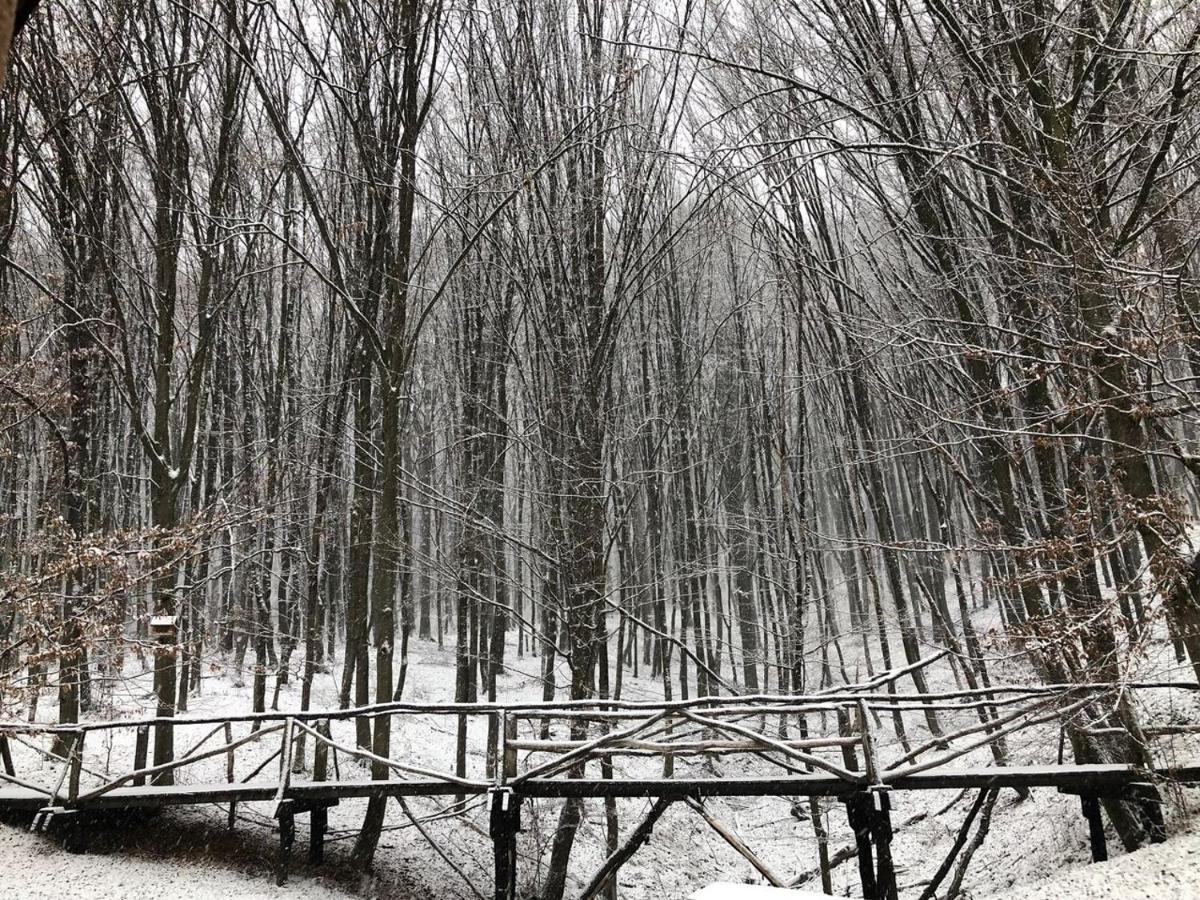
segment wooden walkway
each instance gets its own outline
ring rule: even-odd
[[[584,702],[543,704],[388,704],[341,711],[101,722],[59,727],[0,722],[0,811],[25,811],[39,826],[58,816],[84,823],[89,812],[228,803],[230,828],[239,803],[272,803],[280,834],[279,882],[285,879],[298,814],[310,815],[310,859],[323,859],[329,808],[344,800],[374,797],[489,797],[496,900],[516,897],[517,845],[523,806],[536,799],[645,798],[655,801],[647,817],[590,882],[582,898],[591,900],[650,834],[656,820],[676,801],[692,806],[760,871],[777,880],[747,846],[702,808],[705,798],[745,796],[832,797],[846,804],[865,898],[897,897],[892,851],[891,797],[903,791],[1051,788],[1080,796],[1095,859],[1106,858],[1100,800],[1113,797],[1135,800],[1148,812],[1155,840],[1163,839],[1160,783],[1200,783],[1200,765],[1138,769],[1125,765],[964,765],[969,755],[1019,731],[1049,723],[1088,729],[1086,714],[1117,689],[1107,685],[1003,688],[916,695],[867,690],[794,697],[710,698],[671,704]],[[470,720],[487,727],[486,771],[476,777],[432,767],[420,759],[385,759],[334,737],[336,725],[349,731],[355,719],[391,717],[395,734],[405,725],[427,728],[431,716],[465,728]],[[877,745],[875,717],[931,709],[957,713],[971,724],[917,744],[890,761]],[[641,759],[641,772],[664,761],[737,756],[768,771],[729,778],[695,777],[695,771],[611,778],[613,758]],[[147,765],[151,733],[202,734],[178,759]],[[358,759],[387,769],[388,780],[346,778],[338,759]],[[801,723],[836,722],[837,732],[810,736]],[[113,771],[113,747],[132,749],[132,760]],[[1146,736],[1177,734],[1182,726],[1146,726]],[[1155,684],[1144,689],[1194,691],[1197,686]],[[108,755],[102,771],[98,746],[103,740]],[[598,762],[605,778],[587,775]]]

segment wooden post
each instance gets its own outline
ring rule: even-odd
[[[11,754],[9,742],[7,735],[0,735],[0,763],[2,763],[5,774],[9,776],[15,776],[15,769]]]
[[[276,814],[279,822],[280,834],[280,846],[276,880],[277,886],[283,886],[287,881],[289,858],[295,835],[294,820],[294,810],[291,801],[285,800],[278,805]]]
[[[486,754],[485,761],[485,773],[488,778],[497,778],[501,756],[501,748],[503,728],[501,721],[502,713],[494,710],[487,714],[488,725]]]
[[[858,700],[858,724],[863,750],[865,773],[870,784],[878,784],[878,767],[874,748],[874,744],[870,729],[870,718],[864,701]]]
[[[295,744],[293,738],[293,720],[288,718],[282,731],[281,747],[279,755],[280,759],[280,784],[285,784],[290,780],[292,757]]]
[[[68,779],[68,802],[73,803],[78,799],[80,779],[82,767],[83,745],[86,732],[79,730],[73,735],[71,743],[70,758],[70,769]]]
[[[329,744],[324,740],[314,740],[314,757],[313,780],[317,782],[324,782],[328,780]],[[328,720],[320,720],[314,729],[326,739],[330,738],[330,725]]]
[[[232,784],[235,780],[234,757],[234,751],[232,747],[228,752],[226,763],[227,782]],[[237,813],[237,800],[230,800],[228,811],[227,830],[234,831]],[[224,726],[224,734],[227,744],[231,744],[233,738],[232,723],[226,722]]]
[[[148,751],[149,731],[149,725],[139,725],[136,730],[134,760],[134,771],[140,771],[146,767]],[[132,784],[136,786],[143,786],[145,782],[145,775],[139,775],[133,779]]]
[[[871,815],[873,836],[877,855],[877,888],[879,900],[898,900],[898,889],[891,851],[891,841],[893,836],[890,813],[890,795],[885,791],[873,791]]]
[[[321,864],[323,860],[323,846],[328,824],[328,807],[322,803],[312,807],[310,815],[310,834],[309,861],[314,864]],[[314,782],[326,782],[328,775],[329,746],[323,739],[314,739],[314,757],[313,778]],[[331,737],[329,720],[320,720],[314,729],[325,738]]]
[[[324,859],[324,840],[328,825],[328,807],[322,804],[312,808],[310,816],[310,835],[309,858],[310,863],[317,865],[322,864]]]
[[[490,790],[490,833],[494,846],[494,900],[516,900],[516,885],[517,881],[516,862],[517,858],[516,851],[517,835],[521,829],[520,811],[521,799],[509,788],[500,787]]]
[[[872,822],[873,802],[869,794],[862,792],[856,792],[845,797],[848,822],[854,834],[857,848],[857,858],[864,900],[879,900],[872,847]]]
[[[876,883],[871,841],[871,834],[867,812],[869,799],[861,793],[856,793],[845,798],[848,822],[855,836],[859,872],[864,898],[874,898],[876,894]],[[846,769],[857,772],[859,767],[854,747],[848,744],[842,747],[843,762]],[[850,736],[851,732],[850,715],[848,709],[838,708],[839,732],[841,736]]]
[[[1081,795],[1082,810],[1089,826],[1089,839],[1093,863],[1106,861],[1108,857],[1105,835],[1099,800],[1096,795]]]
[[[518,738],[516,714],[505,710],[503,714],[503,744],[501,774],[500,783],[504,784],[516,776],[518,758],[516,749],[510,745]]]
[[[293,719],[289,717],[285,722],[280,753],[280,769],[279,782],[275,796],[276,817],[280,824],[280,858],[276,884],[281,885],[286,882],[288,861],[291,847],[294,841],[294,822],[295,810],[293,802],[285,796],[290,783],[292,754],[294,749],[293,730]]]
[[[226,768],[226,772],[227,782],[231,784],[235,781],[235,771],[234,767],[235,761],[234,750],[232,747],[227,751]],[[232,723],[225,721],[223,731],[226,744],[233,744],[233,738]]]
[[[857,771],[859,767],[857,757],[853,745],[844,743],[841,748],[844,768],[850,771]],[[852,731],[849,712],[846,708],[840,706],[837,710],[837,717],[840,737],[852,737]]]

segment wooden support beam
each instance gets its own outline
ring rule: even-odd
[[[7,735],[0,735],[0,764],[3,764],[4,773],[9,776],[15,776],[15,770],[11,754],[9,742]]]
[[[617,872],[622,864],[632,857],[636,852],[649,838],[655,823],[672,803],[673,799],[660,797],[655,802],[647,816],[637,827],[623,846],[608,858],[581,895],[580,900],[592,900],[601,893],[608,882]]]
[[[1106,840],[1100,806],[1099,799],[1096,795],[1081,795],[1081,803],[1083,814],[1089,825],[1089,839],[1093,862],[1102,862],[1108,859]]]
[[[858,854],[859,871],[865,900],[897,900],[898,891],[891,851],[892,830],[890,816],[890,802],[886,792],[877,791],[869,792],[863,791],[845,798],[849,823],[854,833]]]
[[[686,803],[704,819],[711,828],[715,831],[755,869],[775,887],[782,888],[789,888],[788,884],[763,863],[737,835],[709,813],[703,802],[694,798],[687,798]]]
[[[878,896],[881,900],[898,900],[898,888],[891,850],[891,843],[893,835],[890,813],[890,797],[886,791],[876,791],[871,793],[872,803],[871,823],[877,858],[877,870],[876,877]]]
[[[413,814],[402,796],[396,795],[395,800],[411,824],[439,857],[445,862],[466,885],[477,900],[485,900],[483,895],[466,874],[450,857],[438,842],[428,832],[422,825],[420,818]],[[514,876],[511,896],[515,897],[515,868]],[[515,841],[513,851],[515,857]]]
[[[634,853],[651,838],[649,833],[654,831],[654,824],[675,800],[661,796],[656,800],[646,817],[617,852],[608,857],[580,896],[580,900],[595,900],[608,882]]]
[[[981,809],[989,802],[994,802],[994,791],[980,790],[977,795],[961,826],[951,847],[937,871],[925,886],[918,900],[934,900],[943,881],[958,860],[968,838],[972,826]]]
[[[295,836],[294,810],[291,801],[282,801],[277,805],[276,816],[279,822],[280,840],[279,855],[276,874],[276,886],[282,886],[287,882],[290,854]]]
[[[872,844],[872,812],[873,802],[869,794],[862,792],[849,795],[845,800],[848,821],[855,837],[858,864],[863,896],[867,900],[875,900],[879,897],[874,862]]]
[[[516,900],[517,871],[516,867],[517,855],[516,851],[517,835],[521,829],[521,798],[508,788],[498,787],[489,792],[490,806],[489,830],[494,846],[494,900]]]
[[[328,807],[322,806],[312,810],[310,817],[310,841],[308,858],[310,863],[317,865],[322,864],[324,859],[324,841],[328,825]]]

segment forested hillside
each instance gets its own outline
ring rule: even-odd
[[[412,697],[414,659],[439,652],[454,663],[423,677],[454,701],[504,700],[504,675],[525,674],[535,699],[621,699],[628,683],[667,699],[817,691],[870,679],[944,651],[935,687],[986,688],[1005,679],[1061,685],[1150,679],[1194,683],[1200,675],[1200,565],[1193,565],[1200,468],[1200,279],[1198,275],[1200,6],[1190,0],[854,0],[301,0],[253,4],[222,0],[62,0],[44,3],[17,42],[0,106],[0,575],[0,720],[54,722],[188,712],[215,683],[241,689],[240,709],[351,707]],[[1077,762],[1150,764],[1136,702],[1121,702],[1064,736]],[[394,743],[388,718],[357,718],[356,744],[386,758]],[[1143,840],[1137,810],[1115,802],[1105,807],[1126,847]],[[552,855],[565,868],[580,811],[565,802]],[[370,863],[385,811],[373,801],[355,859]],[[928,707],[920,735],[889,724],[906,749],[948,728]],[[175,756],[171,729],[158,725],[152,763]],[[468,735],[462,718],[452,748],[466,772]],[[927,690],[925,666],[900,687]]]

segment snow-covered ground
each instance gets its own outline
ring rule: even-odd
[[[482,800],[458,817],[441,816],[446,799],[409,800],[410,808],[460,872],[452,870],[409,823],[398,805],[391,805],[372,874],[352,871],[348,854],[363,813],[364,801],[348,801],[330,810],[330,840],[324,867],[310,867],[304,858],[308,816],[300,816],[289,884],[276,889],[271,875],[277,846],[270,804],[244,804],[234,833],[226,831],[226,809],[214,807],[168,810],[150,819],[103,825],[86,855],[68,854],[54,836],[31,835],[15,824],[0,824],[0,881],[17,897],[58,897],[68,893],[86,897],[384,897],[452,900],[490,894],[492,852]],[[998,801],[987,839],[975,856],[962,888],[969,898],[1196,896],[1200,838],[1189,832],[1165,845],[1097,867],[1088,866],[1087,830],[1077,798],[1039,789],[1024,803],[1007,791]],[[749,865],[692,810],[679,803],[663,815],[650,841],[619,873],[620,895],[627,900],[682,898],[712,881],[759,882]],[[894,854],[902,895],[916,896],[947,853],[974,796],[930,791],[893,797]],[[710,800],[709,811],[737,833],[769,867],[788,880],[817,868],[813,823],[789,799],[769,797]],[[394,754],[446,772],[453,767],[454,719],[424,716],[394,727]],[[454,649],[414,641],[406,700],[449,702],[453,689]],[[543,879],[558,803],[543,801],[527,806],[518,859],[522,889],[530,889]],[[573,857],[567,896],[576,895],[605,858],[603,807],[589,801]],[[206,674],[202,696],[194,699],[188,715],[243,713],[250,709],[249,686],[238,688],[216,662]],[[89,737],[89,765],[97,774],[125,769],[131,756],[132,729],[104,738]],[[511,669],[500,678],[499,695],[506,701],[539,699],[538,660],[511,657]],[[1058,746],[1057,730],[1034,730],[1011,740],[1012,762],[1052,762]],[[141,715],[149,704],[150,676],[138,674],[125,684],[116,704],[125,716]],[[843,807],[835,802],[822,803],[832,853],[852,843]],[[481,718],[471,725],[469,775],[483,778],[486,722]],[[1173,796],[1171,831],[1188,832],[1195,794],[1181,790]],[[841,896],[858,896],[857,869],[852,859],[834,870],[834,891]],[[1028,681],[1030,675],[997,648],[992,672],[997,681]],[[660,699],[660,684],[625,675],[624,699]],[[649,808],[648,801],[630,800],[617,803],[622,833],[628,833]],[[335,674],[326,674],[315,684],[313,708],[336,708]],[[224,780],[224,758],[218,755],[180,780]],[[1200,721],[1196,700],[1172,701],[1171,716],[1180,721]],[[751,762],[726,760],[707,764],[706,774],[741,774]],[[897,743],[885,718],[877,733],[883,755],[895,754]],[[280,709],[299,708],[299,684],[294,682],[281,691]],[[176,736],[179,753],[208,730],[193,726]],[[617,775],[635,773],[654,763],[636,759],[621,763]],[[239,758],[239,778],[263,758],[264,751]],[[938,670],[932,689],[955,687],[950,671]],[[334,730],[335,740],[353,744],[351,724]],[[1118,889],[1140,879],[1153,886],[1140,894]],[[339,777],[367,777],[345,760]],[[969,758],[977,765],[991,764],[986,749]],[[1155,659],[1156,672],[1169,677],[1168,666]],[[18,764],[37,765],[26,750]],[[820,887],[815,876],[803,885],[809,891]],[[44,715],[53,716],[52,702],[42,702]],[[1110,835],[1110,852],[1119,853],[1119,842]],[[1088,888],[1110,893],[1066,893]],[[279,737],[264,738],[273,750]],[[54,776],[47,764],[42,780]]]
[[[56,900],[68,896],[89,900],[148,900],[152,898],[274,898],[297,897],[318,900],[356,896],[352,891],[326,879],[293,876],[286,887],[276,889],[264,851],[267,846],[264,842],[219,840],[218,833],[209,834],[192,814],[168,816],[170,823],[155,822],[129,828],[124,835],[100,838],[87,854],[70,854],[51,839],[12,825],[0,825],[0,893],[15,900]]]
[[[171,823],[129,828],[117,839],[102,840],[86,854],[71,854],[47,837],[31,834],[14,825],[0,824],[0,882],[5,896],[30,900],[56,900],[64,896],[118,900],[148,900],[152,898],[242,898],[264,900],[382,897],[411,898],[471,896],[469,890],[444,883],[445,893],[431,896],[427,880],[401,894],[403,882],[385,876],[359,879],[336,867],[329,871],[294,869],[286,886],[276,888],[271,879],[272,843],[259,834],[258,839],[227,840],[221,833],[223,816],[214,812],[209,821],[193,813],[171,814]],[[1096,865],[1079,861],[1036,879],[993,892],[987,889],[984,867],[977,865],[969,895],[974,900],[1187,900],[1200,896],[1200,834],[1192,832],[1172,837],[1168,842]],[[1006,822],[987,839],[994,846],[1016,843],[1005,835]],[[391,870],[385,851],[380,853],[380,869]],[[624,896],[631,896],[633,884],[623,877]],[[665,893],[657,896],[682,900],[686,893]],[[655,842],[645,851],[661,859],[664,854],[655,851]]]
[[[1153,846],[1101,863],[1065,867],[1038,882],[1013,887],[997,893],[979,895],[979,900],[1046,900],[1053,897],[1059,900],[1194,900],[1200,896],[1200,833],[1188,832],[1173,837],[1163,844]]]

